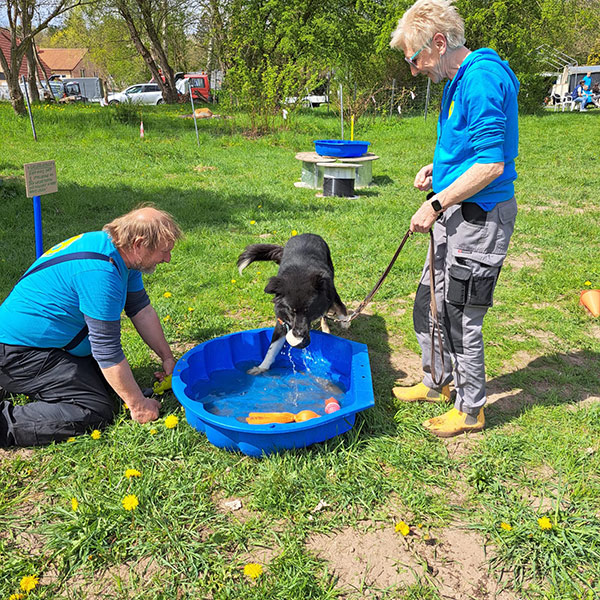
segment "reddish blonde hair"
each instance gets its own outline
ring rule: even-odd
[[[176,240],[182,238],[183,234],[179,226],[170,214],[148,204],[137,208],[124,215],[117,218],[104,226],[102,230],[109,234],[115,246],[119,249],[130,249],[136,241],[141,241],[142,245],[152,251],[165,246],[174,244]]]

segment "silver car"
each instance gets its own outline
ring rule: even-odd
[[[159,85],[155,83],[134,84],[121,92],[108,94],[108,104],[112,105],[120,103],[135,103],[157,105],[164,102]]]

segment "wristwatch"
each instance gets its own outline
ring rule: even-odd
[[[435,196],[431,199],[430,204],[432,208],[437,214],[441,214],[443,212],[443,208],[439,200],[438,200]]]

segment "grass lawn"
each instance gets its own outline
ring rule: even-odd
[[[267,600],[501,598],[591,599],[600,597],[600,325],[579,304],[580,290],[600,287],[600,196],[597,110],[586,113],[555,113],[522,118],[517,197],[520,209],[511,246],[484,329],[489,390],[486,432],[442,441],[426,434],[419,423],[446,409],[435,405],[400,405],[390,393],[396,379],[410,384],[420,380],[420,360],[412,325],[411,304],[427,249],[428,236],[413,236],[374,300],[347,332],[334,326],[331,332],[369,345],[376,406],[359,415],[352,431],[328,442],[258,460],[214,448],[187,423],[173,394],[165,394],[160,421],[142,426],[132,422],[124,409],[98,440],[88,436],[45,448],[0,451],[0,599],[19,593],[23,576],[40,578],[27,599],[246,599]],[[431,160],[436,134],[436,118],[363,119],[356,124],[355,138],[369,140],[380,158],[373,167],[375,185],[355,200],[315,197],[315,191],[293,187],[301,172],[294,153],[312,149],[312,139],[339,138],[339,121],[324,109],[294,116],[288,128],[257,138],[245,134],[249,121],[245,115],[199,121],[199,147],[191,120],[180,118],[186,107],[144,107],[145,139],[139,138],[139,112],[78,106],[34,108],[39,141],[33,142],[28,120],[15,118],[9,105],[1,103],[0,202],[0,300],[34,259],[32,202],[24,196],[23,163],[55,159],[59,192],[42,198],[45,249],[82,231],[93,230],[147,200],[174,214],[186,234],[170,261],[144,280],[177,355],[211,337],[273,324],[272,298],[262,291],[277,265],[260,262],[237,274],[236,257],[249,242],[285,243],[292,231],[320,233],[331,246],[338,292],[350,308],[359,304],[387,265],[424,195],[411,187],[416,170]],[[142,387],[150,386],[157,361],[124,320],[124,348]],[[243,572],[247,564],[259,564],[263,573],[252,579]],[[140,505],[127,512],[121,500],[135,494]],[[180,417],[176,428],[164,427],[168,414]],[[142,475],[125,477],[126,469],[136,469]]]

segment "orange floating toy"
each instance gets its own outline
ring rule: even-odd
[[[295,422],[303,422],[314,418],[318,418],[320,415],[313,411],[309,410],[303,410],[296,414],[294,418]]]
[[[600,316],[600,289],[589,289],[581,292],[580,297],[580,304],[584,306],[594,317]]]
[[[246,419],[246,423],[258,425],[274,423],[291,423],[295,421],[295,416],[293,413],[285,412],[267,412],[263,413],[259,412],[251,412]]]

